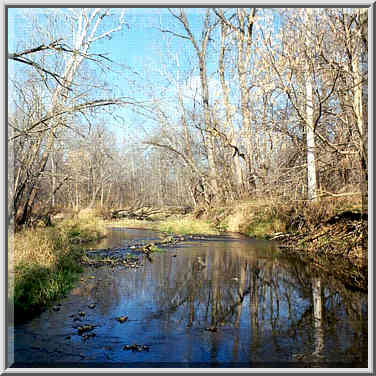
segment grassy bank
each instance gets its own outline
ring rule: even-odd
[[[188,215],[177,215],[152,221],[124,219],[115,221],[104,221],[105,225],[113,227],[122,227],[145,228],[156,230],[171,234],[218,234],[222,232],[237,232],[252,237],[264,239],[275,239],[283,242],[296,250],[305,251],[316,254],[324,254],[334,256],[344,256],[357,260],[364,259],[364,227],[360,218],[361,208],[360,197],[345,197],[341,198],[324,198],[314,203],[306,201],[283,201],[275,199],[269,199],[245,200],[241,202],[233,202],[222,207],[217,206],[210,209],[197,208],[194,212]]]
[[[283,202],[275,200],[262,200],[237,203],[233,205],[209,210],[207,215],[219,228],[242,233],[252,237],[276,240],[280,242],[282,252],[293,254],[316,266],[321,270],[335,276],[351,287],[367,290],[368,277],[367,256],[368,220],[366,215],[362,215],[360,197],[342,198],[327,198],[314,203],[305,201],[295,202]]]
[[[360,200],[352,198],[335,199],[331,198],[323,199],[317,202],[313,203],[306,201],[283,201],[271,198],[267,200],[261,199],[238,202],[218,208],[214,208],[208,211],[206,215],[214,221],[217,227],[232,232],[239,232],[252,237],[263,238],[270,238],[276,233],[311,231],[331,218],[345,211],[350,211],[359,213],[361,209],[361,204]]]
[[[113,221],[104,221],[104,225],[115,227],[120,227],[139,228],[150,229],[163,232],[168,234],[189,235],[193,234],[212,235],[219,234],[219,230],[215,227],[210,219],[198,219],[191,215],[177,215],[161,220],[150,221],[130,219],[124,219]]]
[[[10,256],[12,263],[10,270],[13,274],[10,279],[12,283],[10,298],[14,299],[15,320],[19,320],[41,311],[55,300],[69,291],[81,270],[80,261],[83,249],[79,244],[98,239],[104,236],[104,228],[96,219],[70,219],[61,222],[51,227],[27,229],[14,234],[10,250],[14,252]]]
[[[268,239],[276,239],[285,242],[297,249],[320,253],[350,257],[355,259],[364,257],[364,236],[367,236],[365,223],[361,215],[361,198],[353,197],[351,198],[328,198],[312,203],[307,201],[283,202],[277,200],[245,202],[236,204],[231,207],[223,208],[208,212],[208,216],[213,218],[219,228],[242,233],[252,237]]]

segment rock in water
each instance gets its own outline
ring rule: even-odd
[[[119,316],[121,317],[117,317],[116,320],[121,323],[123,323],[128,320],[128,316]]]

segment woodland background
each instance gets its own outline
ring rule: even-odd
[[[135,205],[163,206],[168,205],[194,207],[257,197],[278,198],[283,201],[316,200],[324,196],[363,196],[363,202],[367,203],[368,165],[368,8],[265,9],[261,8],[143,9],[135,15],[132,9],[8,9],[8,73],[8,217],[18,228],[30,222],[35,214],[70,208],[75,211],[86,207],[119,208]],[[138,66],[130,56],[138,55],[137,44],[141,34],[153,47],[138,53],[142,62]],[[133,49],[124,43],[134,37]],[[24,34],[21,27],[27,27],[29,32]]]

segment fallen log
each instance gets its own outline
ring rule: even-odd
[[[183,215],[188,213],[192,209],[187,207],[162,207],[140,206],[133,206],[131,207],[113,210],[111,212],[111,218],[114,219],[124,218],[142,220],[151,220],[151,217],[157,215],[168,217],[172,215],[181,214]]]

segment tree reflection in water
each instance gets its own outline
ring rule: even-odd
[[[234,361],[244,357],[244,353],[249,354],[249,361],[265,361],[265,348],[273,348],[272,353],[278,353],[287,360],[292,359],[294,354],[313,355],[315,357],[302,358],[317,361],[323,359],[325,353],[331,353],[334,359],[345,361],[345,353],[359,353],[359,358],[366,357],[364,339],[367,335],[363,321],[359,320],[366,306],[366,298],[364,294],[347,291],[338,281],[320,278],[312,267],[278,254],[277,250],[268,243],[232,242],[214,242],[195,246],[190,252],[181,252],[177,258],[165,257],[160,260],[160,267],[153,272],[161,274],[152,278],[159,281],[153,293],[156,309],[148,319],[163,318],[168,326],[179,325],[198,329],[215,328],[221,333],[231,328],[233,336],[232,351]],[[214,358],[221,334],[211,337],[211,354]],[[195,262],[199,254],[206,261],[206,267],[202,269],[196,267]],[[347,339],[351,339],[351,344],[341,344],[342,328],[348,334]],[[330,333],[329,343],[325,344],[325,333]],[[245,314],[250,318],[246,324]]]
[[[324,342],[322,324],[322,298],[321,281],[320,277],[312,277],[312,289],[314,312],[313,318],[314,324],[314,355],[319,356],[323,350],[324,346]]]

